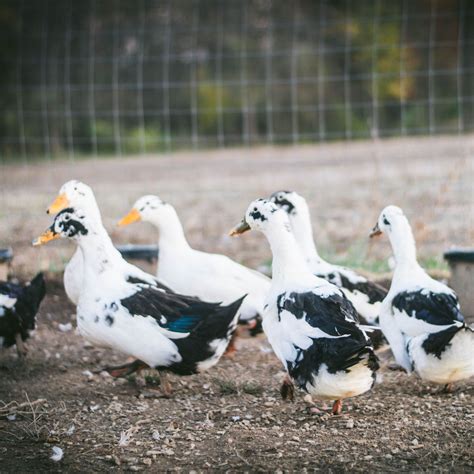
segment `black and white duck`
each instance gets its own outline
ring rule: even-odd
[[[371,234],[373,236],[384,233],[389,237],[395,261],[395,268],[390,289],[381,306],[380,319],[380,326],[390,344],[393,353],[398,363],[409,372],[413,370],[424,380],[446,385],[449,390],[452,383],[474,376],[474,331],[465,323],[456,294],[446,285],[430,277],[417,261],[415,240],[408,220],[399,207],[391,205],[383,209]]]
[[[317,399],[335,400],[332,413],[341,413],[343,399],[363,394],[371,389],[375,381],[375,374],[378,368],[378,362],[368,336],[357,322],[357,312],[341,290],[327,281],[314,275],[308,267],[295,239],[286,213],[269,200],[260,199],[251,203],[242,222],[230,234],[239,235],[251,229],[260,230],[269,241],[273,255],[272,270],[272,281],[263,316],[263,329],[275,353],[287,371],[289,377],[282,387],[282,395],[291,390],[290,381],[296,381],[296,385]]]
[[[46,293],[45,281],[42,273],[38,273],[28,284],[22,285],[17,283],[0,281],[0,347],[6,348],[16,345],[17,353],[21,357],[27,354],[27,348],[24,342],[30,337],[36,326],[36,315],[43,299]]]
[[[354,271],[343,266],[331,264],[322,258],[319,254],[314,240],[311,219],[308,205],[305,199],[296,192],[288,191],[279,191],[272,194],[269,199],[288,214],[290,223],[297,243],[310,269],[315,275],[328,281],[340,288],[352,303],[363,320],[369,324],[377,324],[380,306],[387,293],[386,289]]]
[[[161,287],[130,277],[131,265],[126,263],[115,248],[97,216],[80,209],[66,208],[57,214],[52,225],[32,243],[40,245],[58,238],[68,238],[74,240],[80,248],[83,257],[82,278],[77,306],[77,325],[79,332],[94,345],[113,348],[137,359],[130,364],[106,369],[113,375],[124,375],[145,367],[186,375],[203,371],[216,364],[226,348],[237,324],[242,298],[226,306],[215,303],[207,303],[195,298],[177,294],[165,287]]]

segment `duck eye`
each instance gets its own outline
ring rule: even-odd
[[[257,207],[254,207],[254,211],[257,211],[258,210]]]
[[[145,208],[145,206],[142,207],[138,210],[141,212],[143,212]]]
[[[64,218],[65,221],[68,221],[70,218],[69,214],[68,216],[67,214]]]
[[[383,223],[386,225],[390,225],[390,223],[384,216]]]

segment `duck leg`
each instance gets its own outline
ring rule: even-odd
[[[452,383],[447,383],[446,385],[445,383],[444,390],[443,388],[444,393],[452,393],[454,388],[454,384]]]
[[[333,405],[332,412],[333,415],[340,415],[342,412],[342,400],[336,400]]]
[[[22,358],[26,356],[28,351],[26,346],[25,346],[24,342],[20,333],[17,333],[15,336],[16,347],[17,351],[19,357]]]
[[[164,396],[167,398],[170,398],[173,392],[171,384],[169,380],[168,374],[165,373],[167,372],[161,371],[159,372],[160,376],[160,387]]]
[[[235,341],[237,337],[236,331],[235,331],[231,338],[227,347],[224,355],[229,358],[233,358],[235,354],[237,351],[235,343]]]
[[[117,366],[112,366],[103,368],[95,372],[98,373],[104,371],[108,372],[112,377],[125,377],[139,370],[150,368],[147,364],[139,360],[132,361],[133,362]]]
[[[293,382],[290,377],[289,374],[286,374],[284,379],[280,388],[280,393],[282,397],[283,400],[287,400],[292,401],[294,400],[294,394],[295,390]]]

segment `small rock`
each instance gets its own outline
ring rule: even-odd
[[[73,328],[72,324],[70,323],[63,324],[59,323],[58,325],[58,329],[62,332],[68,332],[72,330]]]

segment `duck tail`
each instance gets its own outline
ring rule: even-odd
[[[38,310],[39,306],[46,294],[46,285],[43,273],[41,272],[35,276],[25,288],[23,293],[29,304],[32,310],[35,312]]]
[[[46,294],[46,286],[43,273],[38,273],[30,282],[29,284],[24,287],[17,304],[17,311],[20,316],[21,314],[22,321],[24,326],[29,329],[33,329],[34,327],[35,316],[43,299]]]
[[[232,335],[237,327],[240,315],[240,308],[244,299],[248,295],[245,295],[226,306],[221,306],[216,309],[215,313],[213,313],[199,329],[204,330],[213,339],[222,338],[226,338],[230,341]]]

